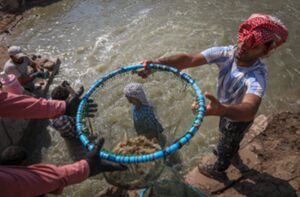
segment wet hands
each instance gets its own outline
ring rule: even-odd
[[[75,91],[66,80],[62,84],[63,87],[67,88],[70,94],[67,100],[66,101],[66,110],[65,114],[73,117],[76,115],[78,107],[81,101],[81,98],[80,98],[84,92],[84,88],[85,87],[81,86],[78,91]],[[92,117],[96,116],[94,114],[97,110],[97,104],[93,102],[95,101],[92,99],[88,99],[87,101],[85,110],[87,118],[88,117]]]
[[[195,114],[199,111],[197,109],[199,106],[197,100],[196,100],[192,103],[191,108],[192,111],[194,115]]]
[[[224,106],[225,105],[222,105],[216,97],[211,94],[207,92],[204,93],[206,94],[204,94],[206,98],[210,100],[210,102],[207,106],[206,104],[206,110],[205,115],[207,116],[212,115],[221,116],[223,114]]]
[[[143,78],[147,78],[152,72],[148,67],[149,64],[153,64],[157,63],[157,62],[150,60],[144,60],[138,63],[143,64],[144,68],[143,70],[139,71],[138,70],[138,75]]]
[[[221,116],[223,114],[224,108],[225,108],[223,104],[221,104],[217,98],[211,94],[207,92],[206,91],[204,95],[209,101],[210,99],[210,103],[207,105],[206,106],[205,116],[215,115],[216,116]],[[197,102],[198,101],[194,101],[192,105],[191,104],[191,108],[194,114],[195,112],[196,114],[197,109],[199,106]]]
[[[100,138],[95,145],[93,151],[89,152],[86,157],[86,160],[88,163],[90,171],[89,177],[96,175],[102,172],[123,171],[128,169],[127,168],[125,165],[124,165],[111,162],[106,160],[102,160],[99,155],[99,151],[100,151],[105,141],[104,138]]]

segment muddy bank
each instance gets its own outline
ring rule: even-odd
[[[300,196],[300,146],[299,142],[300,136],[300,110],[298,105],[296,112],[282,112],[271,117],[259,116],[251,129],[242,141],[241,148],[239,152],[242,161],[237,165],[230,167],[227,171],[229,181],[219,181],[208,178],[198,172],[198,167],[195,168],[186,175],[186,181],[211,195],[216,196],[264,196],[268,195],[277,196]],[[214,155],[208,155],[199,162],[211,162],[215,159]]]
[[[23,19],[22,13],[28,9],[31,9],[32,7],[41,6],[46,6],[53,3],[54,3],[60,0],[5,0],[0,0],[0,69],[1,71],[4,64],[8,58],[7,52],[7,48],[12,44],[7,41],[7,38],[11,32],[12,32],[14,27]]]
[[[0,12],[0,54],[0,69],[1,71],[4,64],[8,59],[7,50],[10,44],[7,42],[7,38],[13,29],[22,19],[23,18],[22,15],[16,14],[12,14],[8,13]]]

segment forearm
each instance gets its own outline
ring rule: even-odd
[[[66,105],[65,101],[51,100],[42,99],[42,98],[38,99],[25,95],[17,95],[0,91],[0,116],[3,117],[19,118],[32,119],[36,119],[53,118],[58,116],[64,114],[66,109]]]
[[[180,70],[191,67],[199,66],[204,64],[207,63],[204,57],[200,54],[191,55],[187,54],[179,54],[177,55],[170,56],[168,57],[160,58],[156,60],[155,59],[155,63],[172,66]]]
[[[82,182],[88,177],[89,173],[89,168],[88,164],[86,160],[81,160],[81,161],[71,164],[58,167],[58,166],[47,164],[40,164],[32,165],[27,167],[23,166],[0,166],[0,184],[2,188],[1,195],[6,196],[35,196],[43,194],[50,193],[60,194],[66,186]]]
[[[226,117],[232,120],[237,121],[252,121],[254,118],[257,111],[251,104],[247,103],[242,103],[240,104],[234,104],[236,105],[230,104],[223,104],[220,111],[220,116]]]

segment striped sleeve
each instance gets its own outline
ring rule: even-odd
[[[218,65],[219,63],[221,64],[228,60],[228,53],[229,47],[213,47],[208,49],[207,49],[201,52],[201,53],[205,58],[209,64],[217,63]]]
[[[254,94],[260,97],[263,97],[265,95],[266,85],[267,85],[266,76],[262,73],[252,73],[250,77],[247,80],[247,87],[246,94]]]

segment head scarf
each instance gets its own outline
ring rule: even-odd
[[[21,47],[17,46],[12,46],[8,48],[8,55],[11,56],[15,56],[21,53],[22,53]]]
[[[259,14],[252,14],[249,19],[248,19],[241,24],[240,25],[238,31],[238,43],[244,42],[248,47],[253,48],[261,44],[264,44],[270,41],[273,41],[271,46],[270,46],[269,50],[275,49],[286,41],[288,37],[288,30],[283,24],[280,20],[275,17],[267,15]]]
[[[151,105],[148,100],[144,91],[142,84],[138,83],[128,83],[130,84],[126,85],[123,91],[125,96],[130,97],[132,97],[138,99],[142,104],[147,105]]]

